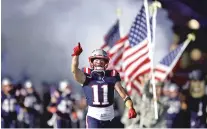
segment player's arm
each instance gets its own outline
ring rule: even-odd
[[[129,97],[126,92],[124,88],[122,86],[120,81],[118,81],[117,83],[116,81],[115,88],[116,90],[121,97],[125,103],[126,107],[130,108],[128,109],[133,108],[133,101],[132,103],[131,99],[127,99],[125,98]]]
[[[85,82],[86,78],[85,74],[78,68],[79,64],[79,55],[81,54],[82,50],[80,43],[77,44],[79,45],[74,48],[74,53],[72,54],[72,58],[71,71],[75,80],[81,84],[83,84]]]
[[[136,113],[134,109],[132,100],[131,99],[126,92],[126,91],[122,86],[120,81],[117,81],[115,85],[115,88],[118,93],[122,98],[125,103],[126,106],[129,110],[129,118],[135,118],[136,117]]]

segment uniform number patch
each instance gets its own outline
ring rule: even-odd
[[[104,84],[106,85],[102,85],[101,87],[103,90],[103,95],[102,93],[103,97],[103,102],[100,102],[99,100],[99,96],[98,85],[92,85],[93,91],[94,100],[93,103],[95,105],[105,105],[109,104],[108,99],[108,85]]]

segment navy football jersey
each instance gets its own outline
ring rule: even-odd
[[[1,104],[1,110],[2,116],[8,116],[12,114],[10,113],[16,113],[17,102],[15,96],[13,95],[7,95],[2,92],[1,95],[1,102],[2,106]]]
[[[84,68],[83,71],[86,76],[86,79],[83,85],[83,89],[86,97],[87,102],[89,106],[98,107],[106,107],[112,105],[114,101],[114,88],[115,84],[117,81],[121,81],[119,74],[119,73],[114,70],[106,70],[104,74],[103,72],[102,75],[99,73],[88,68]]]

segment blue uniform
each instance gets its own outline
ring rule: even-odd
[[[88,106],[93,108],[94,109],[101,108],[104,110],[103,108],[107,108],[111,106],[113,106],[114,100],[114,87],[116,82],[121,81],[119,74],[114,70],[106,70],[105,73],[101,72],[102,73],[99,73],[88,68],[84,68],[83,70],[86,76],[86,79],[83,85],[83,90],[85,94]],[[87,114],[86,123],[87,121],[86,125],[90,128],[102,128],[109,127],[110,121],[111,120],[102,120],[94,118],[88,115]]]
[[[61,93],[61,96],[57,97],[58,96],[52,96],[55,97],[57,99],[56,102],[51,102],[49,106],[50,107],[56,107],[57,109],[57,111],[54,115],[53,113],[53,117],[55,117],[54,121],[51,123],[54,127],[56,126],[58,128],[71,128],[72,126],[71,115],[74,110],[73,106],[75,101],[75,99],[74,99],[72,94],[70,93]]]
[[[8,94],[10,95],[7,95],[2,92],[1,101],[1,105],[2,103],[1,109],[2,127],[5,128],[15,128],[16,126],[17,114],[16,110],[17,104],[16,97],[15,99],[14,95]]]
[[[73,109],[74,111],[73,107],[74,101],[75,101],[72,96],[73,95],[69,94],[63,95],[63,92],[59,99],[57,105],[57,114],[59,117],[59,119],[57,121],[57,128],[71,128],[72,126],[71,119],[70,114],[71,116]]]
[[[176,98],[170,98],[167,103],[168,103],[169,108],[168,109],[166,115],[167,128],[174,128],[178,125],[175,124],[177,124],[177,120],[176,120],[178,116],[181,109],[181,105],[180,100],[177,96]]]
[[[24,117],[25,121],[24,121],[26,125],[24,126],[28,127],[33,128],[37,127],[37,125],[40,115],[41,105],[41,101],[39,95],[35,92],[31,93],[29,93],[25,96],[24,101],[24,107],[27,111],[25,112]]]

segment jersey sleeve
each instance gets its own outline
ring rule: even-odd
[[[121,81],[121,79],[119,73],[117,73],[117,75],[115,77],[117,81]]]
[[[116,70],[112,70],[111,72],[111,76],[115,77],[116,81],[116,82],[121,81],[120,75]]]
[[[87,83],[89,83],[91,79],[90,75],[91,69],[86,67],[82,68],[82,70],[84,73],[86,77],[86,79],[84,83],[82,85],[84,86],[89,84]]]

